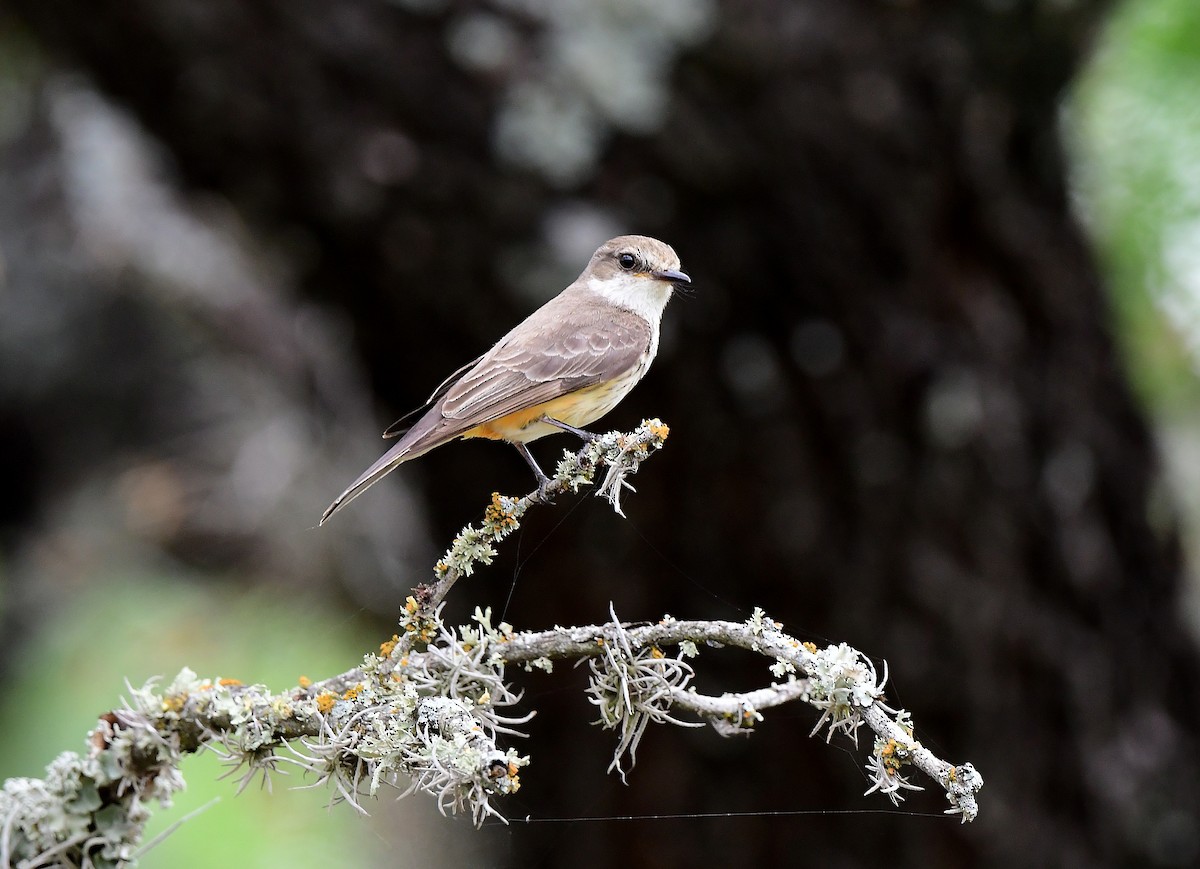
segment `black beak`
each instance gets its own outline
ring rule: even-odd
[[[657,279],[667,281],[676,285],[685,284],[690,284],[691,280],[688,275],[678,270],[669,269],[667,270],[661,270],[652,272],[652,276]]]

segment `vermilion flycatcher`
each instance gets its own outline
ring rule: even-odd
[[[483,356],[451,375],[431,396],[428,409],[398,442],[335,499],[322,516],[321,523],[401,464],[456,438],[483,437],[511,442],[534,470],[541,489],[548,481],[525,444],[562,430],[590,439],[591,435],[580,429],[610,411],[643,377],[657,353],[662,313],[676,286],[690,283],[673,248],[662,242],[645,236],[620,236],[600,246],[579,278],[513,329]],[[394,425],[384,436],[395,436]]]

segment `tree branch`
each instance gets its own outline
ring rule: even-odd
[[[567,491],[576,492],[583,486],[592,484],[597,468],[602,464],[609,468],[596,495],[607,499],[617,513],[623,516],[619,501],[624,488],[633,489],[625,478],[636,473],[641,463],[664,445],[670,429],[658,419],[649,419],[631,433],[610,432],[587,443],[575,454],[565,453],[553,477],[541,494],[536,490],[519,499],[494,493],[480,525],[466,527],[458,534],[445,554],[435,565],[433,584],[421,584],[413,591],[419,617],[429,618],[459,578],[470,575],[477,564],[490,564],[496,553],[491,544],[501,541],[520,527],[520,519],[531,506],[549,501],[555,496]]]
[[[166,807],[183,782],[177,767],[185,754],[208,748],[243,772],[241,787],[286,765],[299,766],[361,812],[361,799],[393,786],[404,795],[420,790],[433,796],[443,812],[470,811],[477,824],[498,813],[490,800],[515,792],[528,758],[498,746],[499,737],[523,735],[518,728],[534,714],[509,714],[521,698],[506,675],[509,667],[550,670],[556,660],[588,660],[590,701],[599,709],[599,723],[620,733],[610,769],[625,775],[648,724],[711,725],[722,735],[747,734],[764,718],[761,711],[793,701],[806,702],[821,713],[812,733],[843,734],[855,741],[863,723],[876,735],[866,765],[876,789],[898,802],[912,785],[901,770],[912,764],[940,785],[963,822],[975,819],[982,779],[970,764],[951,765],[919,744],[909,713],[887,707],[876,667],[866,656],[843,644],[822,649],[789,636],[760,609],[746,622],[662,620],[655,624],[622,624],[610,607],[610,620],[600,625],[520,632],[477,609],[470,625],[450,628],[440,619],[441,603],[453,583],[496,555],[491,546],[515,530],[524,512],[539,500],[535,493],[520,499],[495,495],[481,525],[464,528],[435,569],[435,582],[417,588],[403,610],[399,632],[359,666],[319,683],[308,683],[278,694],[231,680],[202,680],[186,669],[161,691],[155,681],[131,692],[121,707],[101,717],[83,755],[66,752],[50,764],[45,779],[9,779],[0,793],[0,864],[42,865],[52,859],[65,866],[121,865],[133,859],[154,799]],[[631,433],[608,433],[563,459],[548,490],[551,495],[591,483],[600,464],[609,468],[599,491],[617,509],[625,478],[664,443],[668,427],[651,419]],[[690,687],[699,650],[729,645],[770,658],[771,684],[745,692],[705,695]]]

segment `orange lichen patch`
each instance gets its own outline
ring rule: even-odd
[[[364,686],[361,683],[350,687],[342,695],[344,700],[354,700],[362,690]]]
[[[244,685],[241,680],[230,678],[223,678],[218,680],[218,684],[223,687],[231,687]]]
[[[301,688],[306,689],[310,687],[313,683],[311,679],[305,675],[302,675],[298,678],[297,683]]]
[[[380,655],[385,658],[390,657],[399,641],[399,635],[393,634],[392,638],[380,644]]]
[[[605,646],[605,641],[603,637],[597,637],[595,641],[597,646],[601,647]]]
[[[438,561],[435,565],[435,573],[440,577],[444,576],[449,570],[449,567],[442,561]]]
[[[652,646],[650,650],[651,657],[655,659],[662,659],[666,657],[664,652],[656,646]]]
[[[432,623],[428,622],[422,623],[417,622],[404,624],[404,630],[410,634],[415,634],[419,641],[428,643],[432,638],[434,634],[436,626]]]
[[[499,492],[492,492],[491,503],[485,510],[484,523],[500,529],[512,529],[517,527],[519,522],[504,503]]]
[[[411,595],[406,598],[404,609],[411,615],[416,613],[419,608],[419,606],[415,598]]]
[[[187,692],[182,694],[165,697],[162,702],[162,710],[165,712],[179,712],[187,702],[188,696]]]
[[[804,648],[811,653],[815,654],[818,650],[816,645],[809,641],[802,643],[803,648]]]
[[[316,697],[316,706],[319,713],[324,714],[328,713],[335,705],[337,698],[332,692],[324,692]]]
[[[665,423],[659,422],[648,426],[648,431],[657,439],[664,440],[668,437],[670,429]]]
[[[896,775],[902,766],[908,762],[904,756],[903,747],[897,743],[895,739],[890,739],[878,750],[878,755],[884,769],[889,776]]]

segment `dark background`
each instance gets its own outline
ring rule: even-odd
[[[0,432],[5,609],[2,651],[14,662],[38,622],[95,563],[153,563],[161,574],[195,577],[217,595],[249,582],[280,598],[308,592],[362,620],[362,652],[383,637],[406,590],[493,490],[525,492],[529,473],[513,451],[489,444],[452,445],[408,466],[317,532],[311,526],[330,499],[383,447],[372,435],[574,276],[604,238],[629,231],[659,236],[677,248],[698,292],[671,305],[655,369],[604,425],[627,427],[656,414],[673,429],[667,448],[639,476],[623,522],[595,499],[565,499],[537,515],[495,568],[455,589],[450,616],[464,620],[477,603],[500,608],[519,629],[604,620],[610,600],[623,618],[744,617],[758,604],[804,639],[849,643],[890,663],[893,702],[913,711],[921,740],[952,761],[972,760],[986,779],[976,824],[894,814],[518,825],[490,857],[498,865],[679,865],[1186,866],[1200,854],[1197,742],[1187,729],[1200,715],[1196,649],[1179,616],[1182,555],[1148,424],[1123,372],[1097,264],[1071,206],[1060,129],[1061,102],[1107,11],[1107,3],[723,2],[557,4],[229,0],[4,0],[0,25],[23,107],[0,162],[4,366]],[[815,715],[800,709],[773,712],[750,740],[726,741],[707,731],[650,733],[626,788],[604,774],[613,738],[588,727],[578,673],[529,678],[533,764],[508,814],[553,817],[887,808],[858,771],[864,758],[806,738]],[[722,691],[761,684],[763,667],[706,653],[701,685]],[[913,812],[940,813],[944,800],[930,791],[904,803]],[[563,439],[534,446],[548,461]]]

